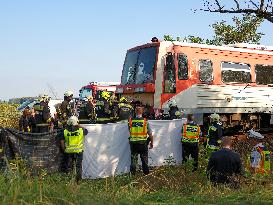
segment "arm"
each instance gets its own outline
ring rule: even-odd
[[[153,143],[154,139],[153,138],[152,131],[148,122],[147,123],[148,134],[150,139],[150,143],[148,144],[150,144],[149,148],[152,149],[153,147]]]
[[[65,146],[64,139],[61,139],[60,144],[62,151],[65,151]]]

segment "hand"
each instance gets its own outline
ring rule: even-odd
[[[153,148],[153,142],[150,142],[149,146],[150,144],[149,149],[151,149]]]

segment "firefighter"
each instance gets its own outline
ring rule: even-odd
[[[34,128],[35,123],[34,118],[31,114],[31,111],[29,107],[26,107],[24,110],[22,115],[19,120],[19,127],[20,131],[27,132],[32,132],[31,130],[33,126]]]
[[[182,138],[181,137],[182,145],[182,162],[185,163],[189,157],[191,154],[191,156],[194,160],[194,171],[196,171],[198,167],[198,162],[199,148],[198,144],[199,142],[199,138],[201,135],[200,127],[194,121],[194,117],[192,114],[188,114],[187,119],[187,123],[182,126],[181,134]]]
[[[220,121],[220,116],[217,114],[215,113],[210,115],[211,122],[208,129],[207,139],[207,143],[206,147],[207,149],[209,154],[214,151],[215,151],[219,150],[222,136],[223,130],[222,132],[222,127]]]
[[[71,168],[73,169],[76,164],[76,181],[79,181],[82,177],[82,162],[83,158],[84,140],[84,136],[88,135],[88,130],[79,126],[79,121],[77,117],[76,116],[72,116],[67,120],[67,124],[66,129],[62,132],[60,137],[61,141],[60,140],[62,150],[64,151],[64,167],[63,167],[65,172],[69,172]]]
[[[131,116],[132,118],[133,111],[133,107],[130,105],[125,97],[122,97],[122,99],[121,97],[117,106],[116,105],[117,109],[117,116],[119,121],[128,120]]]
[[[42,95],[37,103],[33,105],[34,113],[34,119],[35,123],[33,124],[32,131],[37,133],[41,133],[48,132],[50,127],[51,127],[52,123],[51,123],[52,121],[50,113],[50,109],[48,105],[50,98],[48,95]]]
[[[138,159],[139,154],[142,162],[142,166],[143,172],[145,175],[149,174],[148,159],[148,144],[150,145],[149,148],[152,149],[153,147],[153,137],[152,132],[150,128],[149,123],[145,117],[144,119],[142,115],[143,113],[143,109],[144,109],[143,105],[137,104],[135,112],[136,116],[134,118],[130,118],[129,121],[129,130],[130,134],[129,141],[131,152],[131,162],[130,171],[133,176],[136,172],[136,167]],[[149,138],[146,136],[149,135]]]
[[[170,120],[177,119],[179,118],[180,114],[180,113],[175,100],[172,100],[169,104],[169,109],[168,113],[169,111],[169,116]]]
[[[105,123],[110,122],[111,118],[110,117],[111,113],[110,106],[110,93],[106,91],[103,91],[101,94],[101,100],[96,103],[96,109],[97,119],[96,119],[98,123]]]
[[[63,125],[65,125],[67,120],[68,120],[68,118],[72,116],[74,112],[74,108],[71,103],[73,99],[73,92],[71,91],[66,91],[64,94],[64,100],[61,104],[60,107],[57,112],[58,112],[59,117]]]
[[[80,106],[79,111],[79,118],[80,124],[84,124],[95,123],[96,121],[96,117],[95,108],[96,104],[92,96],[88,96],[87,99],[87,101],[82,103]]]
[[[260,174],[269,174],[271,171],[271,167],[270,152],[267,148],[267,147],[263,145],[262,141],[264,138],[264,136],[257,132],[251,129],[248,133],[247,135],[249,139],[251,139],[253,146],[253,148],[249,157],[249,168],[251,173]]]

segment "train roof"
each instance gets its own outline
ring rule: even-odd
[[[224,50],[231,51],[243,52],[252,53],[262,54],[269,55],[273,55],[273,46],[268,46],[252,44],[248,44],[244,43],[234,44],[219,46],[203,44],[194,43],[182,42],[175,41],[174,40],[173,45],[189,47],[205,48],[210,49]]]

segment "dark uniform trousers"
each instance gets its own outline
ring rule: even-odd
[[[191,143],[189,142],[182,142],[182,160],[183,158],[182,162],[184,163],[187,162],[188,157],[189,159],[190,154],[191,156],[194,160],[194,170],[197,170],[198,166],[198,161],[199,149],[198,142]]]
[[[82,168],[83,152],[79,153],[64,153],[63,158],[63,163],[62,167],[64,172],[67,173],[72,172],[75,165],[76,167],[76,180],[80,180],[82,177]]]
[[[131,156],[131,161],[130,172],[134,175],[136,172],[136,168],[138,161],[138,156],[139,154],[141,159],[143,172],[145,175],[149,174],[148,159],[148,145],[147,141],[141,141],[139,142],[130,142]]]

